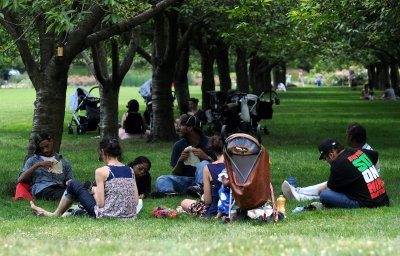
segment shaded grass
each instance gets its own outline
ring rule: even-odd
[[[288,92],[280,94],[281,105],[274,106],[274,119],[262,121],[262,125],[267,125],[272,134],[263,137],[263,143],[269,151],[271,160],[271,176],[276,195],[280,190],[281,181],[291,176],[295,177],[298,185],[303,186],[318,183],[327,179],[329,166],[318,159],[317,143],[324,137],[334,137],[345,143],[345,128],[352,122],[359,122],[367,128],[369,143],[380,153],[382,176],[393,206],[378,209],[332,210],[305,212],[294,214],[290,212],[298,203],[288,202],[288,217],[275,225],[260,225],[255,220],[224,225],[215,220],[204,220],[181,214],[177,219],[157,219],[151,216],[153,207],[164,205],[171,207],[177,206],[183,198],[146,199],[144,208],[136,221],[102,220],[75,217],[51,219],[33,216],[27,201],[12,202],[10,198],[16,178],[22,166],[32,121],[34,94],[33,89],[16,89],[0,90],[0,132],[0,220],[2,224],[0,235],[0,255],[17,255],[21,254],[40,255],[114,254],[131,255],[211,255],[221,254],[258,255],[397,255],[400,248],[399,207],[400,164],[397,157],[399,144],[398,128],[400,120],[399,102],[367,101],[358,100],[359,92],[350,91],[346,88],[290,88]],[[64,131],[62,153],[72,164],[76,179],[83,181],[93,179],[94,170],[103,164],[97,161],[96,149],[98,142],[93,131],[85,136],[69,135]],[[147,155],[152,161],[153,184],[158,175],[170,173],[169,160],[172,143],[149,144],[141,140],[123,141],[124,160],[128,161],[139,155]],[[125,109],[126,102],[131,98],[141,99],[136,88],[122,87],[120,97],[120,117]],[[39,201],[38,205],[51,209],[56,208],[56,202]],[[192,95],[199,97],[200,93],[199,87],[190,87]],[[72,115],[67,107],[65,122],[65,128]],[[144,103],[139,100],[143,112]],[[66,95],[73,93],[71,87]]]

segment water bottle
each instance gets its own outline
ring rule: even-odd
[[[294,177],[290,177],[287,181],[288,181],[288,183],[294,187],[296,187],[295,178]]]
[[[277,199],[277,210],[278,212],[282,212],[284,215],[286,212],[286,199],[284,195],[282,194],[284,193],[280,193],[279,197]]]
[[[291,211],[294,213],[296,213],[304,211],[304,206],[300,205],[298,206]]]

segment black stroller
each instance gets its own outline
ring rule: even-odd
[[[100,121],[100,109],[99,105],[100,101],[100,98],[95,97],[90,93],[95,89],[100,87],[96,86],[90,89],[89,92],[81,88],[77,88],[74,92],[70,97],[70,108],[72,112],[72,117],[70,122],[68,125],[68,134],[73,134],[73,126],[77,126],[76,130],[78,135],[84,134],[88,131],[94,131],[98,129],[98,125]],[[85,110],[85,115],[80,112]]]
[[[220,133],[225,138],[231,134],[240,132],[252,135],[261,141],[261,125],[258,123],[263,119],[272,119],[272,115],[273,111],[272,106],[275,102],[278,106],[279,100],[275,91],[269,91],[267,92],[263,92],[260,96],[239,92],[234,92],[229,95],[221,92],[208,92],[210,96],[210,104],[211,108],[206,114],[208,113],[209,124],[208,133]],[[263,129],[265,134],[270,133],[265,125]]]

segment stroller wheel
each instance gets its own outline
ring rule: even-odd
[[[80,125],[77,127],[77,134],[80,135],[85,134],[86,131],[84,126]]]
[[[73,130],[72,127],[69,126],[68,129],[68,134],[73,134]]]
[[[270,133],[270,132],[266,126],[265,128],[264,126],[263,131],[265,135],[269,135]]]

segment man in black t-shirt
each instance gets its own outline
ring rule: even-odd
[[[325,187],[321,189],[320,196],[320,200],[325,207],[344,208],[374,207],[389,206],[389,199],[386,193],[383,183],[375,166],[378,160],[378,153],[372,150],[356,149],[346,149],[338,142],[334,139],[324,139],[319,146],[320,155],[319,159],[327,161],[331,166],[329,179]]]

